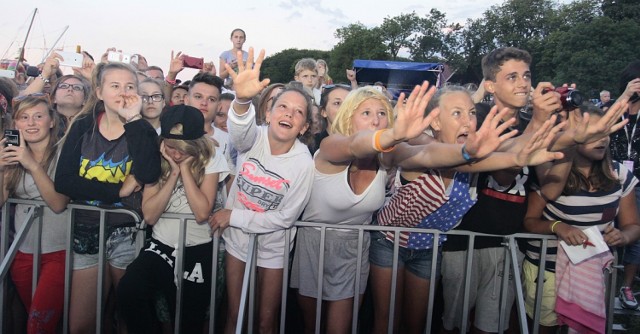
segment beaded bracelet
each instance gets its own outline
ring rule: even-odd
[[[38,78],[39,78],[46,84],[50,82],[50,80],[49,79],[44,77],[41,72],[38,76]]]

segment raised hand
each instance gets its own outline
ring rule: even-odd
[[[264,59],[265,53],[264,49],[260,51],[258,58],[254,61],[254,50],[251,46],[248,51],[248,57],[246,62],[243,61],[242,56],[242,51],[237,51],[236,58],[238,65],[238,73],[235,73],[229,64],[225,64],[225,68],[233,80],[237,99],[248,100],[259,94],[262,90],[268,86],[270,81],[269,79],[259,80],[261,66]]]
[[[346,75],[347,79],[351,82],[356,81],[356,73],[355,71],[350,69],[346,69]]]
[[[637,78],[632,80],[628,83],[626,88],[622,95],[619,97],[617,101],[623,100],[628,101],[635,94],[640,94],[640,78]]]
[[[184,69],[183,58],[182,52],[180,51],[176,54],[174,56],[174,50],[172,50],[171,53],[171,57],[169,69],[168,74],[172,74],[171,75],[174,79],[176,75]]]
[[[215,76],[217,73],[216,67],[215,66],[213,62],[206,62],[205,64],[204,62],[203,69],[200,71],[210,73]]]
[[[511,138],[517,134],[517,130],[513,130],[507,133],[503,134],[509,127],[515,123],[515,118],[512,118],[505,122],[500,121],[510,112],[508,108],[505,108],[499,112],[497,106],[494,106],[487,115],[481,127],[477,131],[471,127],[465,145],[465,149],[470,156],[475,159],[480,159],[485,157],[496,150],[505,140]]]
[[[73,68],[73,71],[75,75],[83,77],[88,80],[91,81],[93,69],[95,68],[95,62],[88,56],[86,52],[83,52],[83,60],[82,67],[80,68]]]
[[[535,166],[547,162],[563,158],[564,154],[560,152],[552,152],[548,150],[551,143],[555,138],[557,134],[566,124],[566,122],[562,122],[554,126],[557,116],[553,115],[549,120],[545,121],[539,129],[532,136],[521,151],[517,153],[517,157],[516,158],[519,166]]]
[[[108,61],[108,56],[109,52],[115,52],[116,50],[116,48],[114,47],[110,47],[102,54],[101,58],[101,62],[103,63],[107,63]]]
[[[146,70],[149,66],[147,61],[145,57],[139,54],[137,54],[138,58],[137,67],[141,70]]]
[[[429,83],[425,80],[421,86],[415,86],[406,102],[404,102],[405,95],[401,92],[395,110],[397,117],[393,127],[390,130],[395,141],[402,141],[415,138],[421,134],[439,114],[439,110],[435,110],[425,117],[424,112],[428,103],[436,92],[435,85],[429,89]]]
[[[129,121],[137,115],[140,115],[142,104],[142,100],[140,96],[136,93],[129,95],[129,93],[121,95],[121,101],[117,112],[119,116],[125,119],[125,121]]]
[[[628,123],[628,119],[621,120],[622,116],[628,108],[627,100],[619,99],[608,110],[597,122],[590,122],[588,114],[584,113],[581,119],[575,116],[575,130],[573,139],[578,144],[594,142],[608,136],[612,133],[617,131],[623,127]]]
[[[1,154],[0,152],[2,162],[0,162],[1,166],[21,164],[27,171],[32,171],[36,170],[40,166],[33,156],[32,152],[26,144],[24,138],[23,130],[19,130],[20,134],[20,146],[8,146],[3,148]],[[4,146],[4,142],[7,139],[3,139],[0,143]]]
[[[532,94],[533,117],[542,123],[546,120],[556,111],[562,109],[560,94],[552,90],[555,88],[550,82],[539,82]]]
[[[46,59],[44,64],[41,70],[42,72],[42,76],[45,78],[50,78],[52,74],[56,72],[60,66],[58,62],[64,58],[55,52],[52,52],[50,56]]]

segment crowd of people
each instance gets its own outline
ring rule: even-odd
[[[186,54],[171,52],[166,75],[160,66],[149,66],[141,55],[134,64],[109,61],[109,48],[99,60],[83,51],[83,64],[68,75],[61,75],[61,56],[54,51],[40,67],[40,74],[20,86],[8,79],[0,79],[1,128],[17,133],[19,142],[10,144],[8,134],[0,142],[0,202],[13,198],[41,200],[45,203],[40,250],[36,246],[37,231],[32,227],[11,266],[11,281],[28,314],[26,333],[56,333],[63,315],[64,266],[72,266],[69,324],[71,333],[90,333],[95,330],[98,281],[112,303],[118,332],[153,333],[175,317],[177,281],[182,279],[181,333],[205,331],[212,301],[209,292],[214,283],[226,293],[225,333],[235,332],[240,309],[243,277],[252,234],[257,234],[257,329],[267,334],[278,331],[283,277],[290,275],[305,332],[315,332],[317,322],[324,333],[350,333],[355,299],[361,301],[367,287],[373,292],[373,332],[424,333],[431,287],[441,281],[443,297],[442,329],[452,333],[467,327],[465,309],[474,311],[473,326],[477,332],[495,332],[510,325],[506,316],[500,324],[500,284],[509,279],[505,309],[512,309],[517,285],[503,269],[505,255],[502,236],[522,232],[557,235],[546,252],[540,330],[550,332],[561,326],[597,332],[605,330],[604,269],[612,263],[608,246],[624,246],[625,279],[619,297],[626,308],[638,308],[631,286],[640,260],[638,197],[640,137],[636,130],[640,99],[640,60],[629,65],[621,75],[619,99],[611,101],[609,91],[601,92],[601,104],[570,105],[549,81],[533,86],[530,53],[513,47],[498,48],[485,55],[482,62],[483,81],[476,92],[455,84],[437,88],[426,82],[394,100],[382,83],[359,86],[356,72],[347,69],[347,84],[333,83],[327,61],[304,58],[291,65],[296,71],[290,83],[273,83],[259,76],[265,51],[244,50],[245,31],[234,28],[230,36],[233,47],[219,56],[219,66],[206,62],[192,79],[181,83],[176,78],[185,67]],[[517,266],[522,272],[527,315],[532,319],[541,247],[539,239],[520,243]],[[100,240],[98,210],[65,210],[69,202],[108,209],[125,208],[139,212],[149,228],[143,249],[135,253],[136,224],[129,215],[107,211],[105,240]],[[361,240],[351,226],[368,224],[490,234],[476,238],[471,250],[467,236],[415,232],[370,231]],[[606,249],[581,262],[571,262],[570,254],[602,243]],[[166,213],[192,214],[181,250],[179,220],[162,216]],[[19,231],[32,207],[18,204],[12,228]],[[98,280],[99,244],[106,243],[106,279]],[[33,255],[42,252],[37,288],[32,292]],[[66,263],[66,231],[73,224],[72,263]],[[213,235],[221,235],[224,242],[218,259],[213,259]],[[326,224],[330,229],[295,226],[298,221]],[[472,272],[465,273],[467,252],[473,252]],[[292,252],[291,272],[285,272],[285,253]],[[176,257],[184,257],[183,273],[176,272]],[[156,308],[165,302],[169,315],[164,319]],[[392,288],[394,260],[398,261],[396,287]],[[471,275],[470,291],[465,291],[464,275]],[[217,262],[222,276],[210,276]],[[285,231],[297,232],[287,244]],[[316,319],[318,305],[322,305],[322,319]],[[576,281],[576,277],[585,277],[589,286]],[[585,230],[596,227],[595,236]]]

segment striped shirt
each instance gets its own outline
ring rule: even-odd
[[[476,201],[475,188],[470,187],[470,173],[456,173],[448,189],[445,188],[444,183],[438,171],[430,170],[414,180],[397,188],[391,199],[378,213],[378,225],[385,225],[437,229],[441,231],[448,231],[456,226],[464,215]],[[410,249],[430,249],[433,245],[434,234],[414,232],[400,232],[400,246]],[[386,232],[386,239],[394,241],[394,232]],[[439,243],[446,241],[446,235],[440,235]]]
[[[580,228],[587,228],[591,226],[598,225],[601,232],[609,223],[613,222],[618,213],[620,199],[633,191],[638,181],[626,167],[617,161],[613,161],[613,168],[618,177],[619,185],[608,191],[599,191],[590,192],[582,190],[573,195],[567,196],[562,195],[554,202],[548,202],[543,212],[543,218],[547,220],[558,221]],[[538,266],[542,242],[533,240],[528,242],[526,254],[526,259],[532,263]],[[555,272],[555,263],[558,244],[557,240],[549,240],[545,267],[546,271]]]

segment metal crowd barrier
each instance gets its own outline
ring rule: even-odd
[[[41,236],[42,224],[42,209],[46,204],[42,201],[9,199],[3,208],[0,241],[0,324],[5,324],[6,290],[6,281],[10,266],[20,246],[32,225]],[[505,260],[503,264],[503,278],[501,286],[499,332],[504,332],[503,319],[508,318],[511,310],[507,308],[508,273],[512,274],[516,287],[515,301],[521,333],[529,333],[524,305],[524,299],[520,269],[518,265],[516,239],[520,238],[540,240],[542,250],[537,282],[542,282],[543,278],[548,241],[556,238],[550,235],[528,234],[515,234],[502,237],[505,254]],[[73,227],[72,220],[76,209],[100,211],[100,240],[98,272],[96,333],[102,333],[104,269],[106,264],[105,253],[105,221],[106,213],[124,213],[130,215],[142,227],[143,223],[135,211],[120,209],[115,210],[74,204],[70,204],[67,209],[71,211],[67,236],[66,263],[72,263]],[[260,235],[251,235],[243,282],[240,305],[236,327],[236,333],[242,333],[244,323],[249,334],[255,332],[254,323],[256,306],[255,291],[256,284],[257,242]],[[304,222],[299,222],[295,224],[299,228],[319,228],[321,233],[319,267],[324,267],[324,247],[327,229],[357,230],[359,250],[364,246],[364,233],[371,231],[416,232],[433,233],[436,241],[440,234],[469,236],[468,249],[474,249],[475,238],[482,236],[497,236],[465,231],[451,231],[444,233],[437,230],[370,225],[342,226]],[[216,326],[215,318],[218,311],[215,304],[217,287],[218,260],[220,237],[217,233],[213,236],[212,281],[210,313],[208,327],[210,333],[214,333]],[[27,215],[27,221],[16,233],[9,248],[9,226],[10,216],[9,203],[34,205]],[[390,302],[388,332],[393,333],[400,233],[395,233]],[[280,322],[280,334],[286,331],[287,302],[289,279],[290,253],[285,251],[284,258]],[[463,314],[460,332],[467,332],[469,292],[471,280],[470,272],[473,260],[473,252],[467,252],[465,274],[465,292],[463,298]],[[607,333],[612,333],[616,275],[615,269],[607,277]],[[72,265],[66,265],[65,277],[63,333],[68,333],[68,321]],[[187,220],[194,220],[194,216],[187,214],[165,214],[161,217],[180,220],[179,248],[184,249]],[[315,333],[320,333],[322,317],[322,270],[318,270],[318,293],[317,294]],[[425,325],[425,333],[430,333],[433,326],[433,310],[436,284],[430,284],[427,317]],[[174,328],[175,334],[180,332],[182,300],[182,280],[178,280]],[[542,296],[542,284],[537,285],[532,332],[536,334],[539,330],[540,304]],[[360,295],[355,293],[353,307],[352,333],[358,333]],[[33,286],[35,291],[39,272],[40,255],[38,251],[34,256]],[[137,239],[137,250],[143,249],[145,236],[143,230],[139,229]],[[177,273],[183,272],[183,258],[176,258]],[[360,276],[360,267],[363,259],[358,251],[356,278]],[[439,245],[434,242],[432,263],[436,263]],[[285,242],[288,244],[292,236],[292,229],[286,231]],[[435,264],[431,269],[431,277],[437,277]],[[40,250],[41,241],[39,237],[36,241],[36,249]],[[359,291],[360,283],[357,279],[354,291]]]
[[[503,264],[503,276],[500,293],[499,334],[505,331],[504,320],[509,318],[511,309],[507,309],[507,290],[509,286],[509,274],[513,275],[515,287],[515,301],[520,333],[529,334],[520,267],[517,252],[516,239],[540,240],[542,249],[538,271],[537,282],[543,282],[548,240],[555,240],[556,236],[524,233],[502,236],[464,231],[451,230],[445,233],[437,230],[371,225],[335,225],[305,222],[297,222],[296,228],[319,228],[321,233],[318,254],[320,254],[318,267],[322,268],[324,264],[324,248],[327,230],[355,230],[358,234],[358,250],[363,249],[364,233],[371,231],[413,232],[432,233],[435,241],[441,234],[452,235],[463,235],[469,237],[467,249],[474,250],[475,238],[484,236],[504,238],[502,243],[505,253],[505,260]],[[247,299],[246,295],[253,296],[255,291],[256,251],[257,235],[251,235],[249,257],[246,262],[239,316],[236,325],[236,333],[241,333],[246,319],[248,333],[253,333],[255,303],[251,298]],[[395,310],[395,302],[400,234],[395,232],[392,271],[391,290],[389,310],[388,333],[393,333],[393,325]],[[467,252],[466,256],[462,319],[460,333],[467,333],[469,309],[469,292],[471,281],[470,271],[473,263],[473,252]],[[613,323],[616,271],[612,270],[605,277],[606,291],[607,333],[612,333]],[[289,264],[289,252],[284,253],[284,263],[283,288],[281,307],[280,333],[285,334],[286,310]],[[322,270],[318,270],[318,289],[316,297],[316,314],[315,333],[321,333],[322,311]],[[431,283],[429,289],[428,311],[425,327],[425,333],[431,333],[433,325],[433,312],[436,284]],[[538,333],[540,317],[543,284],[537,284],[532,333]],[[359,333],[358,327],[360,308],[360,295],[355,293],[353,305],[352,333]],[[359,277],[362,260],[361,252],[358,251],[355,277]],[[431,263],[436,263],[439,245],[434,243]],[[431,277],[436,277],[436,265],[431,265]],[[285,244],[291,239],[291,230],[287,230]],[[356,278],[354,291],[359,291],[360,283]],[[617,257],[615,253],[614,267],[617,263]],[[248,314],[244,313],[248,308]]]

